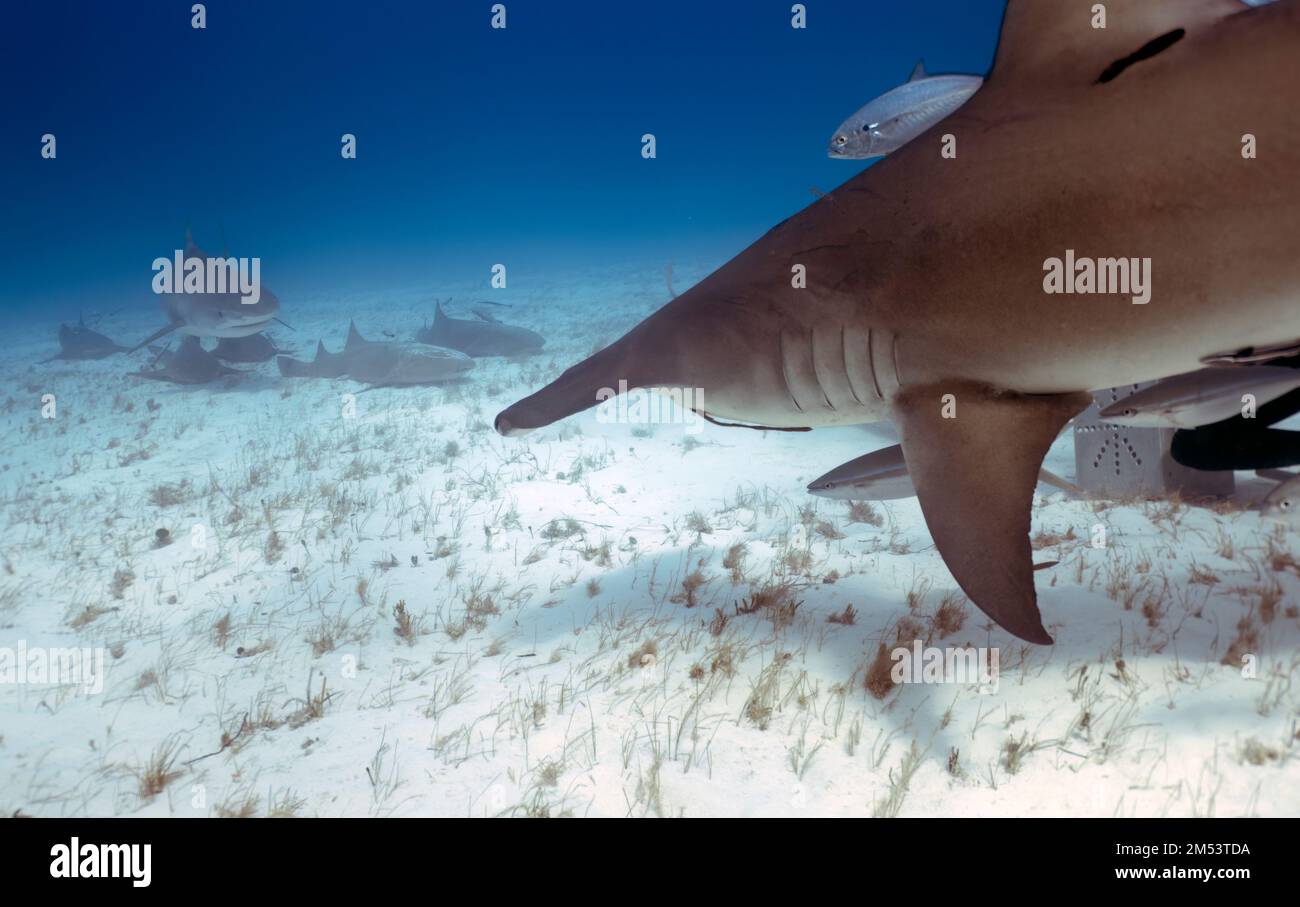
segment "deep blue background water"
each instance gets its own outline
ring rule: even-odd
[[[4,5],[0,52],[5,84],[0,151],[0,307],[53,311],[152,306],[150,262],[178,247],[188,223],[201,245],[219,252],[222,227],[232,254],[262,256],[263,278],[291,307],[294,288],[372,287],[486,277],[492,262],[566,270],[604,261],[726,258],[814,199],[809,187],[831,190],[864,165],[827,159],[825,145],[837,124],[873,96],[904,80],[919,56],[931,71],[985,72],[992,60],[1003,0],[809,0],[808,29],[793,30],[788,0],[713,2],[508,0],[508,29],[489,28],[491,2],[210,2],[207,30],[191,29],[189,2],[21,0]],[[658,159],[642,160],[640,136],[648,131],[658,138]],[[40,158],[40,135],[57,135],[58,160]],[[357,135],[358,159],[340,158],[340,136]]]

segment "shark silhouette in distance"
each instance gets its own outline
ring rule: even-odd
[[[417,342],[458,350],[472,357],[507,356],[524,355],[537,352],[544,346],[545,340],[540,334],[522,327],[505,324],[480,313],[475,320],[450,318],[445,313],[440,303],[435,303],[434,324],[422,327],[416,334]]]
[[[928,529],[947,567],[974,604],[1010,633],[1034,643],[1052,643],[1038,607],[1029,539],[1032,494],[1046,450],[1064,426],[1092,402],[1090,391],[1195,371],[1206,360],[1300,345],[1300,178],[1300,0],[1250,8],[1235,0],[1107,0],[1105,29],[1093,28],[1093,0],[1008,0],[993,67],[980,90],[951,116],[771,230],[743,252],[610,345],[497,415],[497,431],[521,435],[598,404],[601,388],[701,388],[707,420],[787,429],[893,420]],[[1082,256],[1149,258],[1153,294],[1147,304],[1133,304],[1131,294],[1073,295],[1046,292],[1045,265],[1069,250]],[[944,133],[956,137],[956,157],[942,157]],[[1243,154],[1245,133],[1256,136],[1258,156]],[[807,287],[791,286],[802,266]]]
[[[99,360],[119,352],[127,352],[128,348],[117,344],[104,335],[93,330],[85,325],[84,316],[80,316],[76,328],[61,323],[58,330],[59,353],[40,362],[45,363],[58,360],[71,361]]]
[[[185,385],[197,385],[206,384],[223,377],[242,373],[223,364],[211,352],[204,350],[198,336],[186,335],[182,340],[176,352],[161,352],[158,367],[129,373],[129,376]]]
[[[212,352],[221,361],[233,363],[259,363],[268,361],[278,355],[290,352],[278,347],[265,333],[256,333],[241,337],[226,337],[220,338]]]
[[[257,303],[246,304],[238,292],[216,293],[182,293],[160,294],[159,298],[168,323],[132,348],[133,352],[174,331],[193,336],[208,338],[238,338],[255,334],[269,327],[272,321],[278,321],[279,305],[278,297],[263,285]],[[185,260],[197,258],[205,262],[210,258],[194,241],[191,231],[187,229],[183,256]]]
[[[461,352],[422,344],[393,341],[370,341],[361,336],[354,323],[350,323],[344,350],[336,354],[327,352],[322,342],[318,342],[316,357],[311,363],[284,356],[277,357],[277,364],[284,377],[338,378],[345,377],[376,387],[420,386],[447,382],[461,377],[475,365],[473,359]]]

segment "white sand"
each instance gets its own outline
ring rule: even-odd
[[[521,361],[481,360],[467,385],[446,389],[377,390],[355,396],[355,418],[340,415],[353,381],[284,381],[270,362],[231,386],[176,387],[125,377],[146,355],[84,363],[31,364],[55,351],[55,322],[16,325],[6,342],[1,489],[0,646],[89,646],[109,649],[102,693],[46,684],[0,684],[0,812],[36,815],[625,815],[1293,815],[1300,811],[1300,625],[1295,531],[1276,531],[1251,512],[1222,513],[1159,501],[1119,507],[1050,495],[1035,506],[1035,530],[1076,536],[1038,551],[1061,565],[1038,573],[1041,607],[1057,646],[1022,646],[967,603],[961,629],[940,641],[931,617],[954,586],[911,499],[878,506],[882,526],[848,522],[848,505],[809,498],[802,489],[817,474],[890,440],[863,427],[798,434],[598,424],[591,411],[520,440],[502,439],[490,429],[495,413],[619,334],[665,300],[662,271],[650,268],[537,278],[514,274],[509,292],[446,286],[439,295],[512,301],[502,315],[548,336],[545,354]],[[1000,647],[1002,676],[996,695],[949,683],[868,691],[862,683],[879,644],[893,641],[902,638]],[[354,298],[284,294],[284,315],[298,330],[273,333],[309,356],[318,335],[336,350],[352,314],[367,337],[410,336],[432,309],[427,292]],[[161,321],[152,309],[108,318],[97,327],[120,342],[136,341]],[[792,583],[788,607],[737,615],[736,605],[770,584]],[[1245,620],[1257,676],[1221,663]],[[1054,446],[1047,467],[1073,475],[1069,435]],[[688,608],[681,581],[697,569],[705,579]],[[398,602],[414,619],[410,641],[395,633]],[[165,765],[160,791],[143,790],[153,759]],[[748,546],[734,577],[722,561],[736,543]],[[678,291],[703,275],[703,267],[678,267]],[[57,419],[41,419],[40,396],[56,394]],[[1089,546],[1095,523],[1108,527],[1108,548]],[[173,504],[155,489],[184,482]],[[174,543],[154,548],[157,528],[168,528]],[[852,605],[854,624],[827,622]],[[909,615],[907,595],[929,590]]]

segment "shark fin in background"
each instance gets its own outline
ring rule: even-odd
[[[1015,394],[964,380],[906,388],[893,402],[894,419],[927,526],[948,568],[971,601],[1008,632],[1033,643],[1049,644],[1053,641],[1043,626],[1034,588],[1032,553],[1029,537],[1032,497],[1044,455],[1067,421],[1090,405],[1092,398],[1086,393],[1037,396]],[[955,396],[955,418],[943,418],[944,395]]]
[[[1101,74],[1149,44],[1180,29],[1188,29],[1248,10],[1237,0],[1108,0],[1100,13],[1091,4],[1049,0],[1008,0],[990,80],[1003,85],[1012,79],[1050,91],[1065,87],[1085,88],[1097,82]],[[1105,15],[1105,28],[1093,27],[1096,15]]]
[[[362,337],[357,329],[354,321],[350,321],[347,338],[345,344],[344,351],[354,348],[356,345],[366,343],[365,338]]]
[[[927,77],[923,59],[917,61],[917,63],[912,71],[908,81],[916,81]]]

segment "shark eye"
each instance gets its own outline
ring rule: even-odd
[[[1292,503],[1289,499],[1285,499],[1279,503],[1282,509],[1290,509]]]

